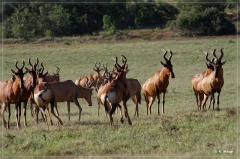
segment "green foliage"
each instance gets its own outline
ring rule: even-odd
[[[111,16],[107,15],[104,15],[103,18],[103,29],[108,32],[109,32],[110,36],[111,35],[115,34],[116,29],[115,28],[114,22],[112,21]]]
[[[163,28],[167,25],[171,28],[179,31],[185,34],[201,34],[206,35],[210,33],[216,35],[231,34],[235,33],[235,29],[230,20],[227,19],[224,14],[224,10],[226,7],[230,8],[237,7],[233,4],[224,3],[220,4],[210,3],[193,5],[184,3],[177,3],[177,6],[173,3],[103,3],[99,4],[77,3],[26,3],[4,3],[4,19],[4,37],[9,38],[21,38],[25,39],[57,36],[55,37],[81,35],[88,34],[92,35],[103,30],[104,30],[111,35],[115,34],[117,29],[122,30],[128,29],[153,28]],[[173,20],[177,20],[174,23]]]
[[[230,20],[229,20],[225,17],[225,13],[219,9],[223,9],[223,5],[218,5],[210,7],[205,5],[194,5],[190,6],[185,6],[181,8],[186,10],[180,12],[178,19],[173,22],[170,22],[169,25],[172,30],[176,30],[180,32],[184,35],[192,35],[196,34],[201,35],[220,35],[235,34],[236,30],[235,27]]]

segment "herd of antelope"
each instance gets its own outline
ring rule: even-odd
[[[157,96],[158,102],[158,116],[160,113],[159,107],[160,103],[160,94],[162,94],[162,114],[164,114],[165,95],[169,82],[169,77],[175,78],[171,61],[173,53],[168,49],[167,51],[163,49],[164,53],[164,62],[160,61],[163,68],[155,73],[153,76],[146,80],[142,87],[137,79],[131,78],[127,78],[126,75],[129,71],[126,57],[122,54],[122,64],[119,64],[117,57],[113,58],[114,62],[114,66],[112,70],[108,72],[107,64],[102,64],[103,68],[101,70],[101,63],[95,63],[94,73],[76,80],[74,84],[73,80],[60,81],[59,69],[57,66],[56,74],[50,75],[47,70],[44,74],[44,70],[43,61],[39,66],[39,59],[37,58],[33,65],[30,58],[29,58],[28,62],[31,68],[26,68],[24,60],[22,62],[22,67],[18,68],[18,61],[15,62],[16,71],[12,70],[12,77],[8,80],[0,82],[0,102],[2,102],[1,113],[3,125],[6,129],[10,129],[10,119],[11,113],[10,108],[10,104],[15,104],[15,112],[17,128],[20,129],[21,103],[23,102],[24,125],[27,126],[26,115],[26,110],[27,104],[29,101],[32,115],[36,114],[36,121],[38,124],[38,113],[40,111],[47,126],[49,128],[47,117],[45,110],[47,111],[51,126],[53,124],[50,113],[59,120],[57,123],[62,125],[63,123],[59,116],[57,105],[57,102],[66,102],[68,114],[68,119],[70,122],[70,102],[74,102],[79,110],[79,116],[78,120],[80,121],[82,109],[78,101],[78,98],[84,98],[87,102],[89,106],[93,106],[91,99],[94,89],[97,93],[98,111],[98,116],[101,103],[103,105],[107,116],[108,113],[110,120],[110,126],[114,126],[113,114],[117,108],[120,109],[120,121],[123,122],[123,117],[120,103],[123,102],[125,116],[131,126],[132,123],[128,113],[127,101],[131,98],[135,104],[135,115],[139,116],[138,106],[141,102],[141,91],[143,94],[146,102],[147,114],[151,114],[151,108]],[[192,86],[196,97],[197,107],[198,110],[204,110],[208,98],[210,95],[210,102],[208,108],[209,109],[212,103],[214,111],[215,100],[214,93],[217,92],[217,110],[219,110],[219,98],[221,90],[224,84],[223,73],[223,69],[222,67],[226,61],[222,62],[223,54],[224,56],[223,49],[220,50],[221,54],[219,58],[216,55],[216,49],[212,52],[213,58],[209,60],[207,52],[204,51],[206,60],[207,70],[199,74],[195,75],[192,79]],[[4,117],[4,112],[8,110],[8,120],[6,121]],[[165,57],[169,51],[169,58]],[[30,74],[25,78],[26,73]],[[50,111],[49,108],[49,102],[50,104]],[[22,69],[25,67],[25,71]]]

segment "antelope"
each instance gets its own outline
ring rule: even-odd
[[[38,58],[37,60],[34,65],[34,66],[31,64],[30,59],[29,57],[29,63],[31,67],[31,69],[28,69],[26,66],[25,68],[30,75],[31,76],[29,76],[25,78],[24,79],[24,84],[25,88],[23,90],[21,97],[21,102],[24,102],[23,112],[24,116],[24,126],[27,126],[26,117],[26,109],[27,103],[31,94],[32,92],[33,94],[33,91],[36,85],[36,80],[37,76],[36,72],[36,68],[38,64]],[[19,114],[21,117],[21,105],[19,105],[19,110],[20,110]],[[20,117],[19,119],[19,124],[20,122]]]
[[[74,102],[75,104],[79,109],[79,122],[81,115],[82,109],[77,99],[78,98],[83,98],[87,101],[89,106],[93,106],[92,105],[91,97],[93,88],[87,88],[75,85],[75,83],[70,80],[66,80],[68,81],[58,82],[42,82],[37,85],[34,91],[34,99],[37,105],[41,111],[44,115],[45,121],[48,127],[48,123],[46,119],[46,115],[43,109],[43,105],[46,107],[49,115],[50,121],[51,126],[52,122],[49,111],[48,104],[51,103],[51,112],[58,120],[58,121],[61,125],[63,124],[61,120],[55,113],[53,110],[53,108],[56,102]]]
[[[161,50],[165,51],[165,52],[163,56],[164,57],[165,63],[161,61],[160,62],[163,66],[162,70],[157,71],[157,72],[144,83],[142,89],[143,94],[145,98],[147,110],[147,116],[148,114],[148,110],[151,116],[151,109],[153,103],[154,103],[156,96],[158,100],[158,115],[160,115],[159,105],[160,103],[160,94],[163,93],[162,98],[162,114],[164,114],[165,95],[167,88],[169,84],[169,76],[172,76],[170,77],[175,78],[175,76],[173,72],[173,66],[171,62],[172,55],[172,51],[168,49],[169,53],[170,51],[170,56],[168,60],[166,57],[167,51],[163,49]],[[149,97],[151,97],[151,101],[149,103]]]
[[[87,79],[89,79],[95,82],[92,83],[92,86],[96,87],[97,82],[100,77],[100,71],[102,71],[102,69],[100,69],[101,64],[99,63],[98,67],[97,65],[97,61],[95,64],[95,68],[92,69],[96,72],[93,74],[91,74],[85,77],[79,78],[75,81],[75,84],[80,86],[85,87],[85,86]]]
[[[17,69],[16,73],[15,71],[11,69],[12,72],[14,76],[10,79],[9,80],[0,82],[0,102],[2,102],[2,106],[1,113],[4,127],[7,129],[11,128],[10,127],[10,118],[11,114],[10,109],[10,104],[18,103],[20,104],[15,107],[15,113],[17,126],[18,130],[20,128],[19,117],[19,107],[18,107],[21,103],[21,98],[22,92],[24,88],[24,83],[23,78],[27,71],[23,72],[23,68],[25,65],[24,59],[23,61],[23,65],[20,69],[17,65],[18,63],[18,61],[15,62],[15,66]],[[7,123],[4,117],[4,112],[6,109],[7,106],[8,108],[9,114],[8,118],[8,122]]]
[[[116,78],[117,79],[115,79],[99,88],[99,90],[97,94],[97,97],[105,107],[105,111],[109,114],[110,122],[110,126],[113,126],[114,124],[113,118],[112,116],[120,102],[123,101],[123,103],[125,111],[125,117],[128,118],[128,122],[131,126],[132,124],[131,120],[129,116],[127,107],[126,102],[130,97],[126,82],[126,70],[127,66],[126,64],[127,60],[125,56],[123,54],[122,56],[124,59],[124,64],[121,66],[119,65],[117,61],[117,57],[114,59],[115,61],[114,67],[117,69],[118,74]],[[120,121],[123,122],[122,116]]]
[[[215,51],[213,53],[214,59],[215,60],[211,61],[207,58],[207,60],[211,65],[214,68],[210,75],[204,78],[200,81],[198,85],[198,89],[200,92],[200,93],[204,94],[204,98],[202,102],[201,101],[201,106],[202,110],[204,110],[204,106],[209,96],[211,96],[211,98],[213,102],[213,109],[214,111],[215,100],[214,93],[216,92],[218,93],[217,100],[217,110],[219,110],[219,98],[221,91],[222,88],[224,84],[223,72],[223,68],[222,67],[226,62],[227,61],[221,62],[221,61],[224,54],[222,50],[224,49],[222,49],[220,50],[221,54],[219,58],[216,56]],[[208,109],[209,109],[211,104],[210,102]],[[207,54],[206,51],[205,54]]]
[[[53,73],[53,75],[50,75],[47,70],[47,72],[46,72],[44,76],[45,76],[45,80],[49,82],[54,82],[55,81],[59,82],[60,81],[60,77],[59,73],[60,69],[59,67],[55,67],[57,68],[56,73]],[[44,66],[43,66],[43,62],[41,62],[41,66],[42,68],[39,69],[38,76],[39,77],[43,76]]]
[[[50,75],[48,72],[48,71],[45,73],[43,73],[44,69],[43,62],[41,62],[41,67],[37,72],[38,80],[37,78],[37,83],[44,81],[45,82],[56,82],[54,81],[58,82],[60,81],[60,77],[59,73],[60,69],[58,66],[55,74],[54,72],[53,75]],[[31,114],[33,117],[34,112],[33,114],[33,108],[32,103],[35,103],[34,99],[32,93],[29,99],[30,103]],[[37,124],[38,122],[38,114],[39,110],[38,107],[35,107],[36,121]],[[57,116],[59,115],[58,108],[57,110],[57,105],[55,106],[56,110]]]
[[[203,94],[201,94],[198,90],[198,83],[204,78],[210,75],[214,68],[212,66],[208,61],[207,58],[208,60],[208,54],[207,52],[206,57],[207,63],[206,61],[207,70],[199,74],[195,75],[192,79],[192,85],[195,96],[196,98],[197,108],[199,111],[201,106],[201,102],[203,99]],[[216,48],[214,51],[215,53]],[[212,62],[214,60],[213,58]],[[210,101],[211,103],[211,100]]]

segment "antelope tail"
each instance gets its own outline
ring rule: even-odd
[[[106,101],[108,97],[107,94],[104,99],[104,103],[105,111],[108,112],[107,104]]]
[[[140,91],[137,95],[137,101],[140,105],[141,103],[141,93]]]

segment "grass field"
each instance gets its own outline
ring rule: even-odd
[[[218,37],[196,38],[185,39],[181,38],[164,40],[149,41],[145,40],[117,41],[92,41],[84,42],[79,38],[75,37],[73,41],[64,42],[48,41],[41,43],[4,44],[3,49],[3,54],[0,67],[2,71],[2,80],[8,80],[11,76],[10,68],[14,69],[14,59],[21,61],[23,58],[26,62],[30,56],[33,60],[37,57],[44,62],[45,69],[52,73],[56,72],[56,66],[60,67],[60,79],[65,80],[69,79],[74,81],[78,78],[89,74],[94,73],[93,69],[95,61],[103,63],[107,62],[109,70],[114,64],[112,57],[119,57],[123,54],[127,57],[130,70],[126,77],[138,78],[141,85],[158,70],[163,68],[159,61],[163,59],[163,51],[160,49],[169,49],[173,51],[172,63],[175,75],[175,79],[171,78],[165,102],[165,114],[157,116],[157,101],[153,104],[151,117],[146,115],[146,104],[143,95],[141,103],[139,106],[140,118],[134,117],[134,104],[130,99],[127,103],[133,125],[128,125],[127,120],[121,125],[119,115],[115,112],[114,119],[115,125],[113,128],[109,127],[109,118],[105,116],[104,109],[101,105],[100,116],[97,115],[97,111],[96,92],[92,95],[93,107],[88,107],[86,101],[79,99],[80,104],[83,109],[81,120],[82,121],[78,122],[78,109],[72,102],[71,107],[71,122],[67,118],[67,111],[65,103],[60,103],[58,107],[63,124],[62,126],[56,125],[52,126],[47,130],[45,123],[41,122],[37,125],[34,119],[30,115],[29,108],[27,111],[27,117],[28,127],[24,127],[21,121],[22,128],[17,131],[14,114],[14,106],[11,104],[11,125],[10,130],[6,130],[1,127],[2,147],[2,157],[6,158],[11,157],[23,156],[31,158],[41,157],[56,158],[61,156],[95,158],[99,157],[120,158],[129,158],[136,157],[147,158],[151,157],[172,158],[180,157],[201,158],[201,157],[212,158],[216,157],[222,158],[226,157],[235,158],[240,154],[237,150],[239,131],[238,133],[237,114],[238,99],[237,90],[239,89],[238,74],[237,37]],[[224,48],[224,56],[222,61],[227,60],[226,64],[223,66],[225,83],[220,96],[220,111],[209,110],[202,112],[197,111],[196,103],[191,84],[191,80],[193,76],[206,70],[204,51],[210,51],[217,49],[216,53],[219,57],[221,48]],[[210,53],[210,59],[213,57]]]

